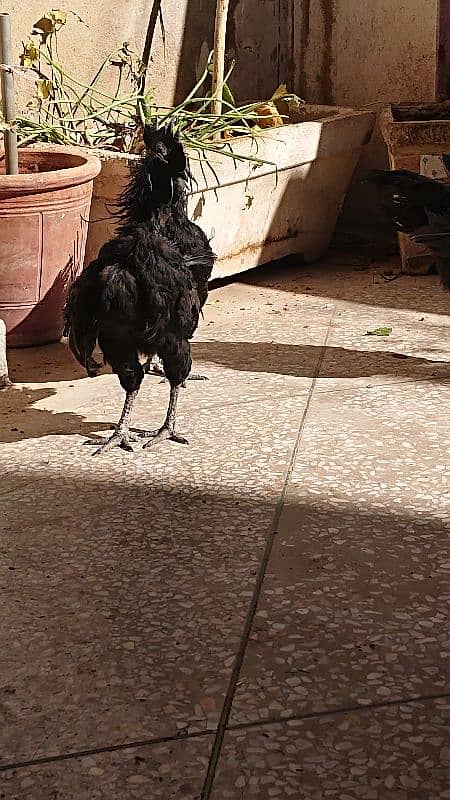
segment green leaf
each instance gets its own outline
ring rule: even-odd
[[[235,101],[232,93],[228,85],[225,83],[223,87],[223,99],[228,103],[233,106],[235,106]]]
[[[379,327],[366,333],[367,336],[388,336],[391,334],[393,329],[390,327]]]

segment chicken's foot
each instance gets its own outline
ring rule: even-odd
[[[100,446],[94,451],[93,455],[107,452],[115,447],[119,447],[129,452],[133,452],[132,442],[137,442],[140,437],[129,429],[129,423],[134,401],[137,395],[137,391],[132,392],[127,392],[124,405],[120,419],[114,432],[110,438],[105,441],[103,438],[87,440],[86,444],[92,444],[97,445],[101,442]]]
[[[151,447],[159,440],[166,439],[182,444],[188,444],[188,440],[184,437],[175,431],[176,409],[180,386],[171,386],[170,393],[170,397],[168,409],[164,424],[159,429],[152,431],[144,431],[139,434],[142,438],[147,438],[150,440],[144,444],[144,448]]]

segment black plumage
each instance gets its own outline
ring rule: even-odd
[[[191,369],[190,340],[197,327],[201,310],[207,298],[208,284],[215,258],[206,235],[187,215],[187,185],[189,178],[188,162],[179,138],[170,127],[159,129],[148,125],[144,131],[145,153],[132,169],[129,182],[118,203],[119,223],[116,236],[102,247],[96,260],[90,263],[70,288],[65,310],[65,330],[71,350],[90,375],[95,375],[98,367],[92,355],[97,343],[126,393],[124,409],[113,436],[97,452],[117,445],[129,450],[134,437],[129,428],[131,408],[145,374],[139,356],[160,357],[170,385],[170,402],[165,422],[158,431],[140,433],[150,438],[147,445],[161,437],[187,442],[175,432],[175,412],[179,388],[188,377]]]
[[[406,234],[415,242],[428,248],[436,258],[436,266],[444,287],[450,291],[450,186],[446,183],[405,170],[390,171],[374,170],[368,175],[367,181],[379,187],[383,197],[383,207],[388,217],[397,230]]]

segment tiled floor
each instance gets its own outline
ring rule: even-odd
[[[338,263],[264,270],[212,291],[193,349],[195,364],[211,380],[189,384],[180,404],[179,429],[190,438],[189,448],[165,443],[153,451],[113,452],[94,459],[83,442],[88,434],[107,430],[120,414],[123,394],[114,376],[85,379],[63,344],[8,354],[15,387],[0,394],[0,449],[2,472],[0,504],[0,799],[7,800],[223,800],[304,800],[443,800],[450,797],[450,546],[449,411],[450,399],[450,300],[433,277],[384,281],[385,263],[362,268]],[[168,386],[148,377],[136,405],[135,424],[155,427],[165,414]],[[382,325],[393,329],[388,337],[366,335]]]

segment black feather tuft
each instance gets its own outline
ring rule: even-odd
[[[132,167],[129,181],[119,201],[120,222],[116,237],[102,247],[96,260],[89,265],[74,283],[69,293],[65,311],[65,331],[72,351],[79,362],[85,366],[89,374],[94,374],[93,352],[97,343],[126,391],[136,391],[143,377],[138,355],[160,355],[167,375],[172,382],[183,383],[190,369],[189,340],[195,332],[208,291],[208,284],[215,258],[205,233],[187,217],[187,186],[188,164],[182,145],[173,129],[148,126],[143,130],[147,152]]]

